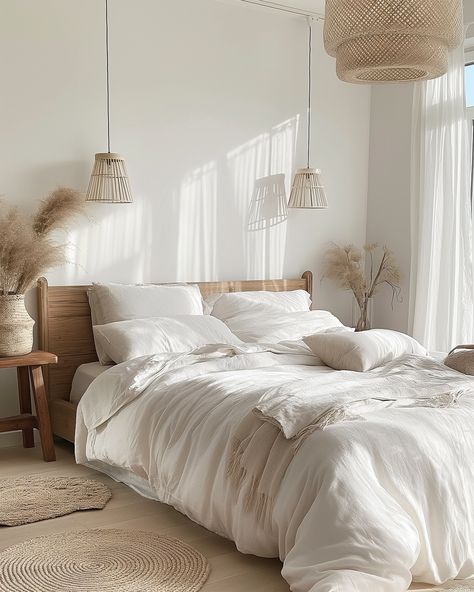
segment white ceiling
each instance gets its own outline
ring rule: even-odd
[[[271,0],[276,4],[280,4],[306,11],[321,13],[324,13],[325,9],[325,0]],[[466,22],[474,22],[474,2],[471,0],[463,0],[465,19]]]
[[[289,6],[300,9],[323,13],[325,6],[325,0],[276,0],[276,1]]]

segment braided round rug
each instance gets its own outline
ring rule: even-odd
[[[1,479],[0,484],[0,525],[7,526],[16,526],[35,522],[68,514],[80,510],[103,509],[112,496],[110,489],[102,482],[75,477],[51,477],[39,475],[31,475],[26,477]]]
[[[181,541],[148,532],[112,529],[96,529],[62,533],[36,538],[9,548],[0,554],[0,592],[98,592],[197,592],[204,585],[209,573],[208,562],[199,552]]]

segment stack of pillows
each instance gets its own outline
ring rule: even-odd
[[[101,364],[120,363],[138,357],[151,354],[188,352],[205,345],[221,344],[240,345],[244,342],[273,344],[285,341],[300,341],[327,365],[336,369],[367,371],[406,353],[426,355],[424,348],[409,336],[392,331],[378,330],[356,333],[342,325],[338,319],[327,311],[311,310],[310,294],[302,290],[278,292],[237,292],[212,295],[203,300],[198,286],[189,284],[157,285],[94,284],[88,291],[97,354]]]
[[[118,363],[149,354],[186,352],[208,344],[241,344],[240,340],[219,320],[203,313],[203,305],[199,287],[194,285],[144,285],[94,284],[88,292],[96,349],[100,364]]]

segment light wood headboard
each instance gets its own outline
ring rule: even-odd
[[[69,440],[74,431],[74,417],[71,416],[69,398],[73,376],[78,366],[85,363],[96,361],[97,357],[94,344],[90,309],[87,296],[88,286],[49,286],[46,278],[39,278],[38,283],[38,308],[39,348],[57,355],[59,364],[45,368],[45,372],[54,433]],[[313,275],[307,270],[300,279],[235,281],[198,283],[203,297],[215,293],[223,293],[241,291],[279,291],[303,289],[312,294]]]

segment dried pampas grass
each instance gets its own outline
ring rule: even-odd
[[[38,235],[46,235],[56,229],[65,228],[71,217],[81,212],[83,208],[83,200],[78,192],[72,189],[61,187],[50,194],[47,198],[43,200],[33,218],[32,225],[34,232]]]
[[[84,201],[81,195],[76,191],[66,188],[59,188],[42,201],[36,213],[32,217],[20,212],[19,208],[0,205],[0,295],[17,294],[23,294],[33,285],[37,278],[48,270],[64,263],[64,246],[56,243],[50,236],[53,231],[60,228],[65,228],[69,220],[83,209]]]
[[[344,246],[332,245],[325,254],[323,268],[323,276],[338,283],[342,289],[352,291],[360,309],[361,315],[356,328],[357,331],[370,329],[370,323],[368,319],[368,302],[377,292],[383,284],[387,284],[392,290],[392,304],[395,299],[400,300],[401,287],[400,289],[401,274],[393,252],[385,246],[381,247],[376,243],[366,245],[361,249],[351,245]]]

